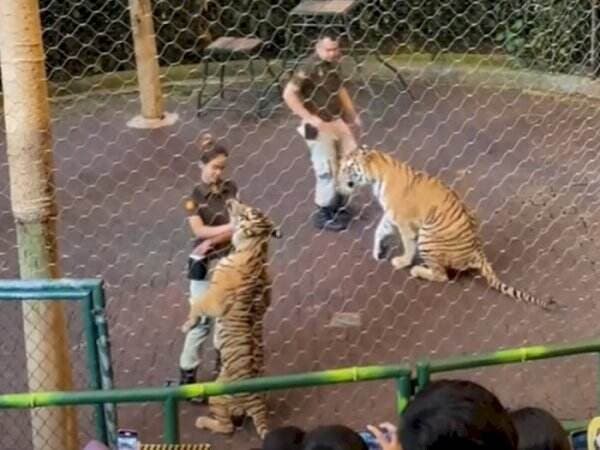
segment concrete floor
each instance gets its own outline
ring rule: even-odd
[[[274,375],[357,365],[395,363],[544,343],[559,343],[598,336],[595,321],[599,247],[596,232],[600,229],[598,104],[577,98],[562,98],[484,87],[412,84],[414,102],[391,85],[374,81],[361,89],[352,88],[366,123],[363,143],[377,146],[438,177],[457,190],[482,221],[481,234],[489,258],[503,280],[541,296],[552,296],[569,309],[553,315],[517,303],[487,288],[482,279],[464,275],[442,285],[411,279],[406,271],[393,271],[389,262],[371,260],[372,237],[380,212],[365,189],[352,201],[359,214],[344,233],[316,232],[311,225],[313,177],[304,143],[295,132],[296,122],[281,109],[266,121],[234,111],[209,113],[197,119],[192,96],[172,95],[167,109],[180,115],[180,121],[172,127],[148,131],[128,129],[125,124],[137,111],[137,97],[128,95],[93,96],[53,104],[57,196],[60,207],[60,251],[63,274],[69,277],[102,277],[106,282],[116,384],[120,387],[157,386],[176,374],[182,336],[178,329],[187,311],[185,264],[190,245],[182,202],[199,177],[193,140],[207,130],[226,140],[231,149],[231,174],[241,188],[241,199],[266,210],[280,225],[285,238],[272,243],[273,304],[266,318],[267,373]],[[495,391],[508,406],[535,405],[546,407],[561,418],[583,418],[593,414],[595,403],[596,361],[587,356],[452,374],[480,381]],[[268,396],[272,425],[294,424],[306,427],[336,422],[362,429],[366,424],[394,418],[393,382],[370,383],[276,392]],[[25,391],[22,330],[18,304],[3,305],[1,354],[6,369],[0,372],[1,392]],[[14,227],[10,209],[4,142],[0,145],[0,278],[16,277],[17,267]],[[249,423],[232,438],[213,436],[193,428],[193,419],[204,407],[184,405],[181,412],[182,441],[212,442],[215,448],[250,448],[259,444]],[[146,443],[161,440],[162,419],[159,405],[130,405],[119,408],[122,427],[138,429]],[[8,412],[1,415],[0,448],[27,448],[26,412]],[[78,310],[70,306],[72,344],[78,387],[85,387],[82,338]],[[90,434],[90,408],[81,408],[82,434]],[[350,313],[358,323],[339,325],[338,313]],[[251,98],[237,99],[243,110],[251,110]]]

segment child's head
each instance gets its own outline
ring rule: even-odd
[[[305,432],[300,428],[293,426],[284,426],[271,431],[265,436],[261,450],[301,450],[304,436],[305,436]]]
[[[517,450],[517,434],[510,416],[495,395],[483,387],[473,382],[454,380],[434,381],[416,395],[413,401],[409,403],[400,423],[399,437],[403,450],[446,450],[450,449],[473,450]]]
[[[342,425],[319,426],[305,435],[303,450],[367,450],[367,446],[358,433],[347,427]]]
[[[571,448],[568,436],[558,420],[548,412],[540,408],[526,407],[512,412],[511,416],[518,434],[519,441],[518,450],[570,450]]]
[[[210,134],[207,133],[202,135],[197,144],[201,153],[200,160],[201,176],[204,183],[211,184],[221,182],[228,158],[228,152],[224,146],[218,144]]]

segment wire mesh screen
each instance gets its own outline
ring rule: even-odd
[[[192,247],[183,204],[200,180],[198,138],[207,131],[229,147],[228,174],[239,186],[241,200],[265,210],[280,226],[284,239],[272,242],[270,262],[274,299],[265,319],[266,373],[272,375],[356,365],[415,361],[423,356],[440,357],[529,344],[558,343],[595,336],[594,295],[598,290],[596,233],[600,225],[598,161],[597,32],[593,2],[536,0],[479,0],[312,2],[318,9],[332,3],[354,3],[341,20],[345,82],[364,124],[357,136],[361,143],[378,148],[440,179],[457,191],[482,222],[480,233],[486,253],[502,280],[543,297],[552,296],[568,309],[552,314],[516,303],[487,287],[482,278],[462,275],[440,284],[410,278],[408,270],[394,270],[388,260],[372,259],[373,234],[382,212],[367,189],[352,195],[353,218],[348,229],[338,233],[314,229],[314,179],[307,145],[295,129],[300,123],[282,102],[279,89],[320,30],[321,18],[292,14],[299,1],[159,0],[151,3],[166,111],[179,115],[175,125],[149,130],[129,128],[126,123],[140,111],[128,2],[43,0],[41,9],[50,93],[59,225],[59,248],[62,272],[67,277],[101,277],[106,281],[115,378],[117,387],[159,386],[178,375],[178,357],[184,338],[178,329],[188,311],[187,257]],[[483,371],[478,380],[501,393],[508,406],[530,404],[548,407],[561,418],[584,418],[593,411],[594,361],[567,360]],[[293,424],[308,427],[332,421],[360,427],[395,414],[390,383],[370,384],[269,393],[270,425]],[[18,275],[15,230],[10,210],[7,161],[3,150],[0,159],[0,277]],[[258,442],[249,423],[232,437],[215,436],[194,428],[194,418],[207,407],[185,404],[181,412],[182,441],[213,442],[221,448]],[[120,426],[138,429],[144,442],[161,438],[162,415],[156,406],[120,407]],[[240,55],[208,53],[205,48],[221,36],[260,38],[260,52],[252,55],[254,71]],[[3,325],[3,344],[23,356],[17,320]],[[209,343],[203,347],[199,379],[212,378],[213,357]],[[2,376],[2,392],[25,389]],[[225,99],[218,95],[220,64],[224,66]],[[83,373],[83,358],[74,358],[76,372]],[[395,254],[402,252],[399,242],[392,241]],[[557,381],[570,387],[556,391]],[[199,90],[205,95],[198,110]]]
[[[0,301],[0,325],[4,331],[4,337],[0,346],[3,370],[0,376],[0,386],[3,393],[28,392],[27,363],[25,349],[25,337],[23,327],[24,320],[32,324],[44,321],[39,312],[28,309],[23,319],[21,302],[11,301]],[[83,321],[81,315],[81,306],[79,302],[63,302],[68,325],[68,354],[73,368],[72,372],[73,388],[77,390],[89,389],[91,376],[86,365],[86,343],[83,330]],[[32,435],[41,432],[41,435],[48,435],[44,430],[32,430],[30,424],[31,414],[37,414],[40,410],[4,410],[0,417],[0,425],[5,431],[0,438],[0,448],[6,449],[17,448],[32,448]],[[78,438],[82,443],[94,437],[94,409],[86,406],[77,408]],[[48,360],[37,354],[37,363],[34,367],[33,383],[39,385],[42,379],[50,372],[57,369],[49,364]],[[32,347],[37,347],[35,341],[30,339]]]

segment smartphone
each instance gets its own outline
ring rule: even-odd
[[[139,450],[140,448],[139,436],[137,431],[129,429],[119,429],[117,435],[117,450]]]
[[[310,140],[315,140],[318,136],[319,132],[317,128],[308,123],[305,123],[305,139]]]
[[[364,431],[359,433],[360,436],[367,446],[368,450],[382,450],[374,435],[370,432],[368,431]]]

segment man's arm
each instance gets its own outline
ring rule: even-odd
[[[357,114],[353,104],[350,96],[346,88],[342,87],[339,91],[339,97],[347,124],[348,123],[353,123],[360,126],[360,120]]]
[[[286,104],[292,111],[295,114],[303,120],[318,128],[322,125],[323,121],[317,116],[310,113],[304,106],[303,102],[300,97],[300,88],[294,80],[291,80],[284,89],[283,98]]]

